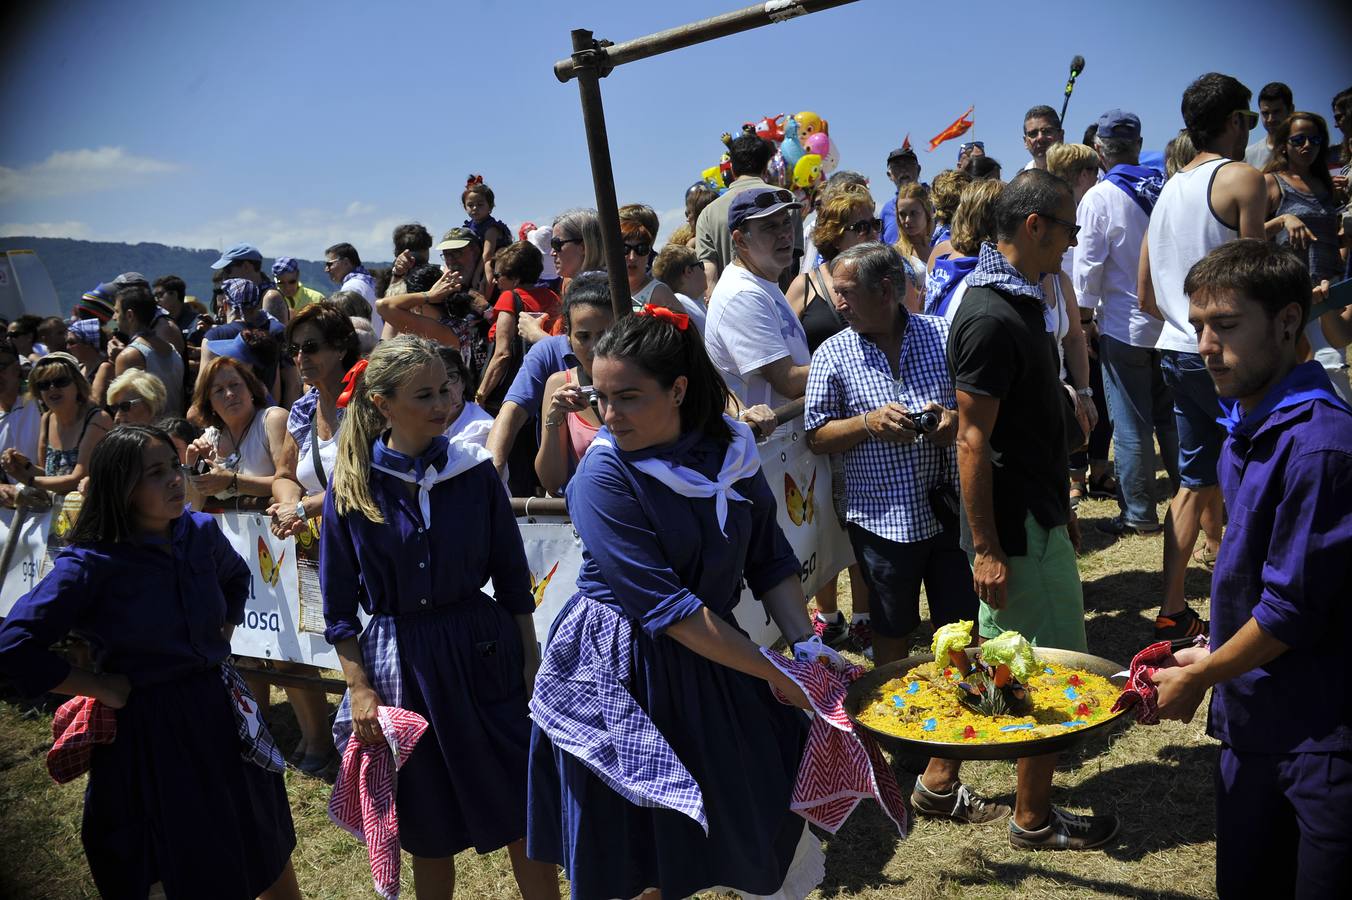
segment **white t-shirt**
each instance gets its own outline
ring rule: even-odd
[[[804,366],[810,362],[810,352],[805,331],[776,283],[758,277],[742,266],[733,263],[723,271],[710,298],[704,338],[711,360],[723,375],[728,385],[746,405],[764,404],[774,409],[793,399],[778,394],[758,370],[787,356],[794,365]]]
[[[339,290],[346,291],[351,291],[360,295],[371,305],[370,321],[378,342],[383,334],[384,323],[382,318],[376,310],[375,306],[377,299],[374,288],[366,279],[349,275],[340,286]]]
[[[30,398],[20,395],[7,413],[0,413],[0,450],[15,448],[36,465],[39,463],[37,455],[41,413],[38,403]],[[12,479],[0,471],[0,483],[15,483]]]
[[[1272,151],[1268,143],[1266,134],[1253,143],[1247,146],[1244,159],[1245,162],[1261,171],[1271,159]]]
[[[677,291],[675,295],[677,300],[681,305],[686,314],[690,316],[692,322],[701,336],[706,333],[707,311],[702,299],[692,298]]]
[[[1079,306],[1084,309],[1097,309],[1097,319],[1101,333],[1134,347],[1154,348],[1163,325],[1159,320],[1145,314],[1139,307],[1137,281],[1141,244],[1145,239],[1150,219],[1143,209],[1121,188],[1109,181],[1102,181],[1087,191],[1077,209],[1077,223],[1081,227],[1074,255],[1072,278]]]

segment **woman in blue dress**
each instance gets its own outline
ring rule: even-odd
[[[804,897],[822,877],[821,847],[789,805],[807,729],[807,719],[772,696],[771,685],[805,708],[803,693],[765,658],[732,616],[745,581],[785,636],[796,641],[812,635],[799,576],[800,564],[776,522],[776,506],[748,427],[723,415],[729,394],[685,315],[650,307],[615,324],[596,346],[593,376],[604,424],[567,488],[569,512],[585,547],[576,596],[564,607],[554,625],[534,690],[528,850],[532,858],[562,863],[578,900],[637,896],[657,891],[673,899],[716,887],[757,895]]]
[[[447,369],[431,341],[406,334],[380,344],[355,379],[339,441],[338,458],[323,510],[320,565],[327,640],[336,646],[349,689],[335,723],[335,737],[344,745],[350,734],[367,744],[383,741],[376,707],[399,707],[420,714],[430,725],[397,775],[396,799],[401,847],[411,854],[418,897],[445,899],[454,891],[454,855],[471,846],[482,854],[507,846],[520,892],[528,899],[558,897],[556,868],[527,860],[524,847],[526,770],[530,726],[527,714],[527,682],[538,660],[532,618],[534,607],[523,545],[508,498],[487,451],[475,445],[451,444],[444,435],[453,403]],[[491,578],[495,599],[481,590]],[[364,629],[358,609],[371,615]]]
[[[210,516],[184,511],[185,481],[171,437],[156,427],[118,426],[92,451],[89,493],[69,538],[72,545],[57,556],[51,572],[15,606],[0,628],[0,672],[28,693],[51,692],[92,698],[116,711],[116,734],[112,743],[96,745],[91,756],[81,836],[96,888],[103,897],[144,898],[157,882],[168,898],[294,898],[300,895],[290,861],[295,836],[278,754],[271,769],[241,756],[245,749],[231,689],[245,694],[242,681],[227,667],[231,632],[242,620],[252,574]],[[93,645],[94,672],[74,667],[48,648],[71,631]]]

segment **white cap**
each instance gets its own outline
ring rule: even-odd
[[[541,276],[541,280],[551,280],[558,277],[558,273],[553,261],[550,244],[552,237],[552,229],[547,226],[535,228],[526,235],[527,240],[540,250],[543,257],[543,268]]]

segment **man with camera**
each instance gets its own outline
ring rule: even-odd
[[[850,327],[824,341],[813,356],[807,381],[804,423],[810,448],[818,454],[843,454],[846,528],[869,591],[875,660],[878,666],[907,656],[910,635],[920,624],[920,587],[925,584],[933,627],[976,617],[977,603],[967,559],[958,542],[957,469],[954,447],[958,422],[953,382],[947,366],[948,323],[943,318],[910,314],[901,302],[907,284],[901,256],[887,244],[867,243],[846,250],[833,260],[831,271],[838,310]],[[933,759],[917,782],[911,801],[917,812],[975,824],[1009,816],[1010,807],[982,800],[959,782],[957,762]]]

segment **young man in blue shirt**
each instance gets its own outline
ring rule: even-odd
[[[1298,346],[1312,297],[1304,264],[1289,251],[1252,238],[1220,245],[1192,268],[1184,281],[1199,350],[1228,414],[1217,475],[1230,518],[1217,560],[1212,588],[1210,646],[1177,653],[1180,665],[1155,673],[1161,717],[1190,720],[1208,688],[1213,688],[1207,732],[1223,743],[1217,773],[1217,888],[1220,896],[1339,896],[1352,878],[1352,674],[1345,653],[1352,613],[1352,411],[1338,398],[1318,361],[1301,362]]]

